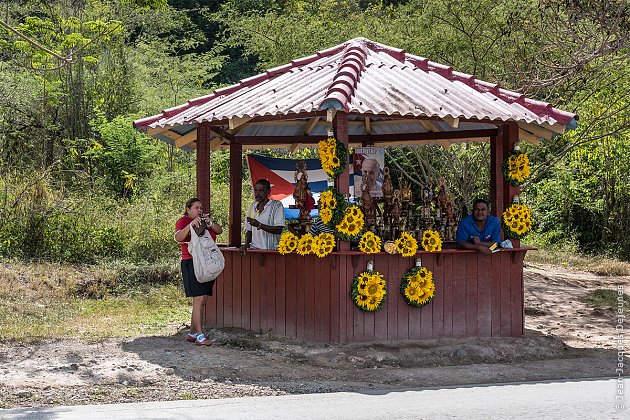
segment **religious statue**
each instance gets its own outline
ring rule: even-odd
[[[310,220],[310,209],[307,209],[307,204],[309,192],[308,191],[308,184],[307,165],[304,160],[298,160],[296,163],[296,170],[294,175],[294,179],[296,182],[296,186],[294,190],[293,196],[295,200],[295,204],[299,211],[298,221],[302,224],[307,224]]]
[[[392,204],[390,210],[391,218],[391,222],[392,226],[398,228],[402,225],[401,220],[401,211],[400,190],[394,190],[393,195],[393,199]]]
[[[393,194],[393,187],[390,175],[390,171],[388,167],[384,167],[384,177],[383,181],[382,188],[383,197],[386,203],[389,203],[391,201]]]
[[[365,220],[366,226],[371,227],[376,224],[376,211],[374,199],[371,197],[369,183],[365,182],[362,182],[362,192],[360,202],[362,210],[365,216]]]

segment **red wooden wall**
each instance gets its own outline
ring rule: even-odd
[[[223,249],[227,267],[216,283],[214,293],[206,308],[206,325],[213,327],[236,327],[314,342],[340,343],[449,337],[492,336],[523,337],[523,276],[522,263],[526,250],[504,250],[489,256],[470,251],[445,251],[438,253],[420,253],[422,264],[433,272],[436,290],[433,302],[421,308],[411,307],[404,302],[399,291],[401,276],[414,265],[415,259],[386,254],[371,256],[360,253],[336,253],[322,259],[312,255],[304,257],[294,254],[283,256],[274,251],[250,251],[243,255],[233,248]],[[353,276],[365,269],[368,260],[374,260],[375,269],[384,274],[387,281],[388,296],[382,309],[375,313],[364,312],[353,305],[349,294]]]

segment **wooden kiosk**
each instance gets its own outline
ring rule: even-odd
[[[415,264],[415,259],[383,253],[372,256],[350,250],[349,243],[341,242],[337,251],[322,259],[315,256],[281,255],[276,251],[251,250],[241,256],[242,165],[243,149],[271,147],[294,148],[317,145],[331,126],[337,139],[350,147],[376,145],[437,144],[447,147],[452,142],[489,142],[491,146],[491,178],[492,212],[499,217],[519,189],[508,184],[501,173],[504,156],[521,140],[537,143],[542,139],[549,140],[576,125],[576,116],[442,65],[360,37],[287,64],[134,123],[135,127],[178,147],[197,149],[197,193],[205,208],[210,208],[210,152],[220,149],[230,149],[230,191],[229,244],[223,250],[227,266],[220,278],[206,311],[206,325],[214,327],[236,327],[317,342],[343,343],[371,341],[477,336],[522,337],[524,324],[523,265],[526,248],[504,250],[488,256],[472,251],[448,250],[432,253],[418,252],[424,266],[433,271],[436,291],[432,302],[420,308],[408,306],[398,292],[402,275]],[[365,269],[368,259],[387,279],[388,296],[380,312],[365,312],[355,307],[349,294],[353,276]],[[341,194],[349,192],[348,169],[335,181]]]

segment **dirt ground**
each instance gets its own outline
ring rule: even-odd
[[[616,289],[618,284],[624,285],[626,294],[630,292],[630,277],[601,277],[588,273],[554,267],[529,265],[525,270],[526,331],[524,339],[485,338],[479,339],[449,339],[345,345],[316,345],[238,330],[210,330],[209,335],[217,341],[214,347],[200,348],[184,341],[186,326],[174,326],[170,336],[112,339],[97,343],[87,343],[74,340],[42,342],[35,345],[0,344],[0,408],[204,398],[214,398],[342,391],[404,390],[414,388],[522,381],[605,377],[613,377],[617,357],[615,335],[616,316],[613,310],[592,309],[579,301],[579,297],[597,288]]]

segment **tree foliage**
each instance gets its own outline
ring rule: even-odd
[[[194,156],[135,132],[129,122],[203,95],[218,87],[357,37],[364,37],[408,51],[547,102],[580,115],[578,128],[533,147],[525,146],[532,159],[533,177],[524,187],[524,195],[536,211],[537,230],[550,241],[573,237],[585,251],[614,253],[630,260],[629,167],[630,9],[627,0],[475,0],[216,0],[113,0],[57,1],[26,0],[4,4],[0,24],[0,255],[92,262],[102,257],[155,259],[175,251],[170,236],[171,223],[181,212],[181,203],[194,194]],[[459,207],[488,194],[488,144],[462,144],[448,148],[420,146],[387,149],[387,161],[397,181],[406,180],[418,189],[443,177]],[[224,151],[212,155],[213,206],[225,220],[229,157]],[[153,221],[142,235],[136,234],[146,217]],[[313,151],[305,150],[296,152],[305,158]],[[266,151],[277,156],[285,151]],[[84,231],[93,232],[86,241]]]

